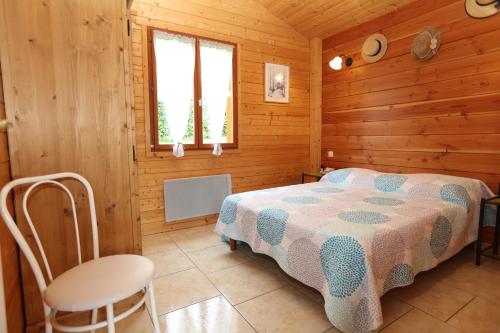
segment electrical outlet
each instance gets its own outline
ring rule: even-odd
[[[328,151],[327,156],[329,158],[333,158],[334,156],[334,151]]]

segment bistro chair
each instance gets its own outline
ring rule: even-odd
[[[109,333],[115,333],[115,323],[127,317],[141,307],[149,297],[150,311],[155,332],[160,333],[153,286],[154,268],[153,262],[147,258],[141,256],[128,254],[99,257],[99,249],[96,213],[93,190],[88,181],[80,175],[75,173],[66,172],[48,175],[15,179],[4,186],[0,193],[0,213],[7,226],[26,258],[33,272],[42,297],[45,319],[45,333],[51,333],[54,328],[63,332],[76,332],[93,331],[97,329],[106,327]],[[75,234],[78,265],[66,271],[54,278],[43,247],[31,219],[28,209],[28,200],[31,193],[40,185],[55,187],[63,191],[67,196],[71,205]],[[88,197],[92,233],[93,259],[82,263],[80,239],[75,201],[73,195],[65,185],[58,181],[62,179],[71,179],[79,181],[85,187]],[[7,206],[7,196],[14,187],[30,185],[23,196],[22,205],[23,213],[39,252],[47,278],[43,274],[42,268],[23,235],[17,226]],[[70,312],[91,311],[91,323],[83,326],[70,326],[58,322],[56,315],[58,311]],[[132,306],[120,314],[115,316],[112,305],[139,292],[143,292],[142,298]],[[106,308],[106,319],[97,323],[97,312],[99,308]]]

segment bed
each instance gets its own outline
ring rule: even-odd
[[[215,230],[224,237],[248,243],[254,252],[271,256],[287,274],[320,292],[325,300],[325,311],[332,325],[345,332],[365,332],[378,329],[383,322],[380,297],[391,289],[411,284],[416,274],[432,268],[455,254],[476,239],[480,199],[494,195],[480,180],[433,174],[391,174],[356,168],[336,170],[324,176],[319,182],[248,192],[229,196],[224,200]]]

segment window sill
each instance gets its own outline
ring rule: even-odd
[[[182,157],[176,157],[172,155],[172,149],[164,150],[146,150],[146,157],[149,158],[175,159],[180,159],[194,157],[198,157],[202,156],[216,158],[222,158],[226,155],[230,155],[239,154],[241,150],[237,147],[233,148],[226,147],[228,148],[223,148],[223,152],[221,156],[216,156],[212,154],[213,148],[209,148],[185,149],[185,155]]]
[[[190,151],[205,151],[209,150],[210,151],[214,149],[214,145],[212,144],[205,144],[201,146],[195,148],[193,144],[184,144],[184,150],[185,152]],[[159,152],[166,151],[171,152],[174,146],[174,145],[169,144],[167,145],[160,145],[162,146],[158,148],[152,147],[151,150],[153,152]],[[239,145],[231,143],[232,144],[230,144],[225,143],[221,145],[223,150],[237,149]]]

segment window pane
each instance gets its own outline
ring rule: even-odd
[[[188,143],[194,143],[194,83],[193,79],[194,75],[195,59],[195,39],[186,36],[158,31],[154,31],[153,38],[156,64],[156,81],[157,85],[156,90],[158,98],[158,130],[159,144],[172,144],[177,142]]]
[[[232,75],[233,71],[233,45],[205,40],[200,40],[201,74],[202,97],[203,139],[203,143],[233,143],[233,135],[232,120],[233,114],[233,79]]]

